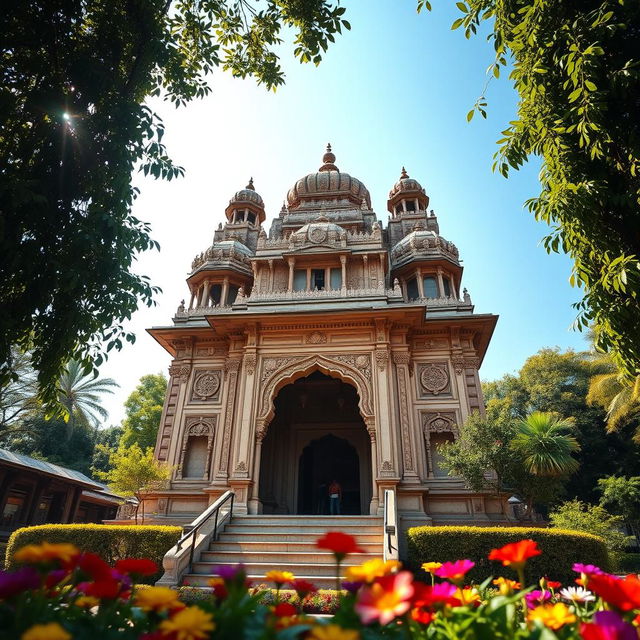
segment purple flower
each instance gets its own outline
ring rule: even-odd
[[[239,564],[235,565],[220,565],[214,568],[214,574],[216,574],[222,578],[226,581],[231,581],[238,577],[238,576],[242,575],[242,580],[244,580],[245,572],[245,568],[243,564]]]
[[[528,609],[534,609],[539,606],[551,599],[552,595],[551,591],[547,590],[535,590],[530,592],[525,595],[525,599]]]
[[[30,566],[25,566],[13,572],[0,571],[0,599],[7,599],[28,590],[37,589],[41,583],[39,574],[37,570]]]
[[[355,593],[359,590],[363,583],[359,582],[343,581],[342,584],[343,589],[344,589],[350,593]]]
[[[594,565],[589,564],[575,563],[572,568],[575,572],[588,575],[603,575],[606,573],[598,567]]]
[[[633,625],[623,620],[618,613],[611,611],[600,611],[595,613],[592,623],[582,624],[580,630],[581,636],[586,640],[637,640],[637,633]]]

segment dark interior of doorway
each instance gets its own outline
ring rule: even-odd
[[[332,481],[336,480],[342,488],[341,515],[360,515],[360,484],[359,457],[356,450],[347,440],[329,434],[312,442],[304,448],[299,461],[298,501],[297,510],[298,514],[329,514],[328,488]]]

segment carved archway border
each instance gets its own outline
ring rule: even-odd
[[[256,434],[259,439],[263,439],[269,424],[275,414],[274,400],[282,388],[300,378],[305,377],[317,370],[327,375],[337,377],[355,387],[359,396],[359,409],[365,424],[370,425],[374,420],[372,405],[372,392],[370,383],[358,369],[338,360],[322,355],[315,355],[308,357],[303,357],[292,363],[288,363],[280,369],[273,372],[264,382],[262,389],[259,415],[257,419]]]

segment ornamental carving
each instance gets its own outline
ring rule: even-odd
[[[205,473],[202,479],[208,479],[210,471],[214,437],[214,433],[217,417],[216,415],[205,417],[188,417],[185,423],[185,427],[179,459],[179,463],[176,472],[176,479],[182,479],[185,459],[189,445],[189,439],[194,437],[207,436],[207,456],[205,466]]]
[[[430,433],[450,433],[457,434],[458,430],[454,412],[425,412],[423,415],[423,422],[422,424],[425,437],[428,438]]]
[[[244,361],[245,369],[248,375],[253,375],[255,371],[257,360],[256,354],[249,353],[244,356]]]
[[[200,373],[196,374],[193,386],[193,390],[192,399],[202,401],[214,398],[219,392],[221,384],[221,376],[219,371],[205,371]]]
[[[315,331],[307,335],[306,339],[306,343],[311,344],[323,344],[327,342],[327,337],[325,333],[319,331]]]
[[[396,365],[409,365],[411,360],[410,354],[405,352],[393,352],[393,360]]]
[[[434,395],[438,395],[448,389],[449,385],[449,374],[446,363],[430,363],[421,367],[419,375],[420,386],[424,392]]]
[[[327,232],[325,227],[321,226],[312,226],[309,230],[308,234],[308,238],[310,242],[317,244],[323,243],[327,237]]]
[[[380,468],[380,475],[382,476],[389,477],[394,475],[394,471],[391,462],[388,460],[384,460]]]
[[[376,362],[379,370],[383,372],[386,367],[389,359],[389,354],[387,350],[376,350],[375,355]]]
[[[456,374],[461,374],[467,369],[475,369],[477,370],[480,364],[480,359],[476,357],[464,357],[460,355],[452,357],[452,363],[454,367]]]
[[[188,380],[191,370],[191,365],[182,363],[184,364],[173,363],[169,368],[169,373],[171,377],[180,381],[184,383]]]

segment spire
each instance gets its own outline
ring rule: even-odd
[[[402,168],[400,179],[409,178],[409,176],[404,166]]]
[[[251,190],[255,191],[253,180],[253,179],[251,176],[249,182],[245,188]]]
[[[338,169],[334,164],[336,159],[335,155],[332,151],[331,144],[327,142],[326,151],[323,157],[323,165],[319,169],[319,171],[338,171]]]

